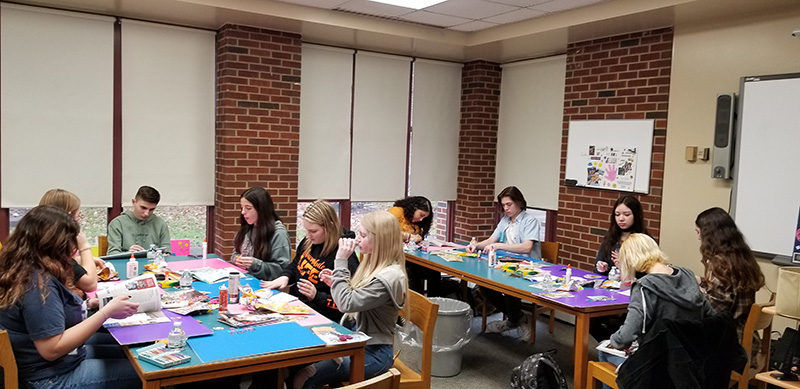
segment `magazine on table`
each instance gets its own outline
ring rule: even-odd
[[[248,312],[240,314],[236,314],[220,313],[218,320],[232,327],[238,328],[257,325],[274,324],[289,321],[292,319],[278,313],[264,313],[255,311],[253,312]]]
[[[98,290],[96,294],[99,301],[99,308],[103,308],[107,304],[114,298],[118,296],[129,296],[129,301],[139,303],[137,313],[159,311],[161,308],[161,301],[158,284],[153,274],[145,274],[138,277],[124,281],[104,289]]]
[[[127,318],[121,319],[108,318],[102,325],[106,328],[123,327],[130,326],[150,324],[170,322],[170,318],[165,315],[161,310],[156,311],[137,313]]]
[[[219,269],[216,268],[206,267],[190,270],[192,276],[200,281],[211,284],[221,282],[227,280],[230,272],[239,272],[239,270],[235,268],[231,267]]]

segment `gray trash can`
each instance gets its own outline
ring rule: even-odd
[[[432,376],[447,377],[458,375],[461,371],[462,349],[470,340],[469,333],[471,328],[472,310],[468,303],[446,298],[428,298],[434,303],[438,304],[439,308],[434,331],[432,363]]]

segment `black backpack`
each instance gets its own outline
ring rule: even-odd
[[[565,376],[555,360],[553,356],[557,351],[554,349],[544,352],[535,354],[525,359],[522,364],[513,369],[511,379],[511,385],[512,389],[566,389],[568,388]]]

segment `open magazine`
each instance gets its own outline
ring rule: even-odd
[[[608,354],[613,355],[624,358],[626,358],[635,352],[638,347],[638,342],[634,342],[628,349],[623,350],[615,348],[610,345],[610,339],[608,339],[599,343],[599,345],[595,348],[599,351],[602,351]]]
[[[161,308],[161,301],[158,284],[153,274],[146,274],[135,278],[121,282],[107,288],[98,290],[96,294],[99,301],[99,308],[102,308],[115,297],[120,296],[129,296],[131,302],[136,302],[140,304],[136,313],[159,311]]]

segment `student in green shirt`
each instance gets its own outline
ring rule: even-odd
[[[170,249],[170,236],[168,226],[159,216],[155,215],[154,211],[160,200],[160,194],[155,188],[148,186],[143,186],[138,189],[135,197],[132,201],[133,209],[129,211],[125,211],[108,224],[108,254],[115,254],[128,251],[133,252],[145,250],[152,244],[168,253]]]

